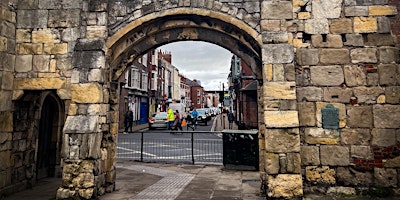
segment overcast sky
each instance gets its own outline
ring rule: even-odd
[[[219,46],[210,43],[194,41],[185,41],[183,42],[178,42],[172,43],[159,47],[164,52],[171,52],[172,58],[172,63],[179,71],[183,75],[192,80],[196,79],[201,81],[201,84],[205,90],[221,90],[221,83],[225,82],[225,90],[227,87],[227,77],[229,73],[230,65],[230,61],[233,54],[229,51]]]

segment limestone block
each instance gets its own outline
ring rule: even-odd
[[[285,65],[284,66],[284,80],[282,81],[293,81],[297,80],[295,78],[295,68],[293,64],[287,64]]]
[[[30,43],[31,41],[31,30],[29,29],[17,29],[16,32],[16,42],[19,43]]]
[[[311,13],[309,12],[299,12],[298,15],[298,17],[296,18],[301,19],[310,19],[311,17]]]
[[[319,50],[317,49],[299,48],[301,49],[297,49],[296,54],[296,62],[300,65],[317,65],[319,62]]]
[[[339,87],[327,87],[323,89],[324,93],[324,101],[329,102],[348,103],[349,103],[351,98],[353,94],[352,89]]]
[[[16,57],[15,66],[15,71],[18,72],[27,72],[32,70],[32,62],[33,56],[31,55],[20,55]]]
[[[300,150],[300,137],[298,129],[267,129],[266,132],[265,136],[265,140],[266,152],[299,152]]]
[[[315,146],[301,146],[301,152],[300,150],[301,160],[301,165],[305,166],[306,165],[320,165],[320,158],[319,151],[319,147]]]
[[[400,106],[396,105],[375,105],[373,106],[374,118],[374,124],[375,128],[400,128]]]
[[[282,30],[280,28],[280,24],[281,24],[280,20],[261,20],[260,24],[262,32],[263,31],[278,31]]]
[[[396,144],[396,140],[392,139],[396,137],[396,130],[394,129],[388,129],[374,128],[376,129],[372,129],[371,134],[372,136],[371,145],[381,147],[395,146]]]
[[[356,65],[345,65],[344,68],[344,74],[345,82],[348,87],[361,86],[367,85],[367,75],[363,67]]]
[[[351,146],[351,156],[352,158],[369,159],[373,159],[373,154],[370,146]]]
[[[71,87],[71,97],[73,102],[80,103],[102,103],[104,100],[102,86],[96,83],[89,83],[85,84],[72,84]]]
[[[110,123],[110,134],[115,135],[117,135],[119,132],[119,123]]]
[[[339,18],[342,10],[342,1],[344,0],[332,0],[330,1],[313,1],[312,4],[312,14],[314,18],[319,19],[326,19],[326,18],[330,19]]]
[[[350,163],[350,153],[349,148],[344,146],[328,145],[322,145],[321,147],[320,145],[321,164],[323,165],[336,166],[348,166]]]
[[[305,140],[306,143],[309,144],[330,144],[334,145],[335,144],[339,144],[339,132],[340,131],[331,129],[313,128],[306,128],[304,132]]]
[[[329,187],[327,191],[327,194],[330,195],[338,195],[336,196],[343,195],[348,195],[348,196],[352,195],[356,195],[356,193],[357,193],[355,188],[349,187],[335,186],[337,187]]]
[[[349,50],[347,49],[321,49],[320,52],[320,63],[323,64],[349,64],[350,62],[350,57]]]
[[[17,28],[27,29],[30,28],[47,28],[48,10],[18,10],[17,15]]]
[[[264,81],[272,81],[273,79],[273,65],[271,64],[264,64],[263,67],[263,77]]]
[[[354,95],[357,99],[358,103],[365,103],[369,104],[376,103],[379,96],[385,93],[385,91],[380,87],[369,87],[362,86],[358,87],[355,87],[353,90]]]
[[[79,196],[84,197],[82,198],[88,199],[92,198],[94,194],[94,188],[90,188],[86,189],[79,189],[78,192]]]
[[[33,54],[31,55],[38,54],[43,54],[43,49],[42,44],[37,44],[24,43],[20,44],[17,44],[17,53],[21,55],[28,54]]]
[[[388,34],[381,34],[376,33],[372,34],[368,34],[367,36],[367,40],[365,43],[365,45],[370,46],[395,46],[396,44],[396,38],[392,35],[390,33]]]
[[[55,89],[59,89],[63,87],[64,83],[65,80],[58,78],[27,78],[25,79],[15,79],[14,82],[14,89],[29,90],[29,89],[36,90]]]
[[[314,126],[316,125],[315,108],[315,104],[312,102],[300,102],[298,103],[299,119],[299,125],[302,126]]]
[[[362,46],[364,45],[364,41],[363,38],[361,34],[346,34],[345,37],[346,37],[346,41],[344,43],[345,46],[353,46],[357,47]]]
[[[301,175],[287,174],[280,174],[276,176],[268,176],[268,196],[274,198],[292,199],[297,198],[303,195],[302,183],[302,179]]]
[[[316,86],[337,86],[341,85],[344,81],[344,76],[342,67],[337,65],[333,65],[329,66],[312,66],[310,67],[311,77],[311,82]]]
[[[384,168],[396,168],[400,167],[400,157],[394,157],[396,158],[384,160],[382,161],[383,163]]]
[[[294,54],[294,49],[292,45],[288,44],[264,44],[262,48],[262,59],[264,64],[284,63],[289,63],[293,62]]]
[[[313,47],[320,48],[342,48],[343,46],[342,37],[339,35],[335,35],[330,34],[326,35],[326,41],[324,41],[322,35],[312,35],[312,43]]]
[[[78,52],[74,52],[72,63],[73,66],[80,69],[88,69],[101,68],[105,68],[105,60],[104,53],[101,51],[80,51]]]
[[[372,107],[370,106],[359,106],[355,107],[347,107],[348,123],[348,127],[353,128],[371,128],[373,125],[373,120]]]
[[[349,145],[369,145],[371,138],[370,130],[365,128],[353,128],[355,129],[349,128],[343,128],[345,129],[341,129],[340,135],[341,141],[342,144]]]
[[[13,82],[14,76],[13,72],[5,71],[4,70],[0,76],[0,83],[1,89],[5,91],[6,90],[10,90],[10,92],[13,88]]]
[[[107,36],[107,27],[105,26],[87,26],[86,35],[86,37],[90,39],[91,38],[95,38],[93,39],[100,38],[106,38]]]
[[[108,110],[109,105],[105,104],[90,104],[89,106],[88,104],[87,111],[88,115],[107,115],[109,108]]]
[[[351,62],[354,63],[377,63],[377,49],[375,48],[360,48],[356,49],[352,49],[350,52]]]
[[[307,19],[309,20],[305,20],[305,33],[310,34],[329,34],[329,24],[328,19]]]
[[[331,169],[327,166],[318,167],[316,166],[307,166],[305,170],[306,176],[306,180],[312,184],[334,184],[337,182],[336,181],[335,177],[336,173],[334,169]]]
[[[400,61],[400,53],[398,48],[392,47],[382,47],[378,49],[379,53],[379,61],[382,63],[387,63],[385,64],[392,63],[399,63]]]
[[[353,23],[351,19],[343,18],[339,19],[337,19],[332,21],[330,24],[330,30],[332,34],[344,34],[353,33]]]
[[[91,69],[89,72],[88,77],[88,81],[91,82],[104,82],[104,74],[102,69]]]
[[[2,36],[0,36],[0,51],[6,51],[7,49],[7,45],[8,41],[7,43],[7,38]]]
[[[74,190],[65,189],[61,187],[60,186],[57,190],[57,194],[56,195],[57,199],[67,199],[75,196],[77,192]]]
[[[82,143],[80,147],[79,156],[79,158],[84,159],[98,159],[101,157],[101,153],[100,149],[103,135],[101,132],[99,133],[86,134],[82,135]]]
[[[371,172],[370,171],[362,172],[352,169],[353,168],[338,167],[336,171],[336,173],[337,181],[340,182],[346,183],[346,185],[353,186],[372,186],[373,180],[373,176]]]
[[[300,153],[287,153],[286,156],[287,160],[287,164],[286,169],[288,173],[300,174],[301,172],[301,162]]]
[[[0,116],[0,131],[4,133],[7,132],[12,132],[13,130],[13,113],[9,111],[0,111],[1,115]],[[2,98],[1,100],[3,100]]]
[[[397,8],[393,6],[389,6],[386,5],[382,6],[369,6],[369,16],[388,16],[397,15]]]
[[[11,155],[12,155],[11,151],[1,151],[0,154],[0,171],[3,171],[9,168],[11,168],[14,164],[13,160]]]
[[[323,89],[318,87],[298,87],[296,90],[297,95],[296,93],[297,99],[299,101],[322,101],[323,95]]]
[[[378,66],[379,80],[379,84],[382,85],[386,85],[391,86],[398,85],[398,84],[400,81],[400,77],[399,66],[395,64],[381,64],[379,65]]]
[[[66,43],[55,44],[51,43],[52,44],[44,44],[44,52],[47,54],[67,54],[68,50],[68,44]]]
[[[59,41],[58,31],[53,33],[51,29],[40,29],[38,30],[33,30],[32,33],[32,42],[35,43],[58,43]]]
[[[344,8],[344,13],[346,17],[357,17],[368,16],[369,12],[368,10],[368,6],[349,6]]]
[[[385,97],[386,103],[393,104],[399,104],[400,102],[400,86],[388,86],[390,87],[386,87],[385,92]]]
[[[33,70],[39,72],[49,72],[50,60],[50,55],[34,55],[33,58]]]
[[[81,14],[79,9],[69,9],[67,10],[49,10],[48,17],[48,21],[47,26],[51,28],[62,28],[75,27],[79,25],[80,25],[80,16]]]
[[[328,104],[332,104],[334,107],[339,109],[339,128],[342,128],[346,126],[346,121],[347,123],[346,116],[346,109],[345,104],[339,103],[334,103],[320,102],[316,102],[316,115],[317,123],[318,127],[322,127],[322,116],[321,109],[326,107]]]
[[[287,43],[289,40],[288,32],[284,31],[280,31],[278,32],[266,32],[262,33],[262,40],[264,44],[274,44],[283,43]]]
[[[270,153],[265,153],[265,169],[266,173],[271,174],[278,174],[279,172],[279,156],[278,154]]]
[[[266,82],[263,87],[264,91],[268,91],[264,93],[264,98],[269,100],[284,99],[296,99],[295,82]]]
[[[378,17],[378,33],[391,33],[391,26],[390,22],[391,24],[389,17]]]
[[[266,1],[262,1],[261,6],[261,19],[280,19],[278,20],[285,19],[292,19],[293,17],[293,7],[292,2],[285,1],[277,2]]]
[[[357,33],[370,33],[377,32],[378,29],[377,24],[377,20],[376,18],[366,17],[355,17],[354,20],[354,32]]]
[[[78,115],[76,116],[69,116],[67,117],[63,131],[65,133],[80,133],[78,134],[87,133],[98,133],[98,116],[90,116]]]
[[[379,82],[379,74],[377,73],[368,73],[367,76],[367,86],[378,86]]]
[[[296,111],[266,111],[264,112],[265,120],[264,118],[265,123],[268,128],[275,128],[294,127],[298,127],[299,124],[298,119],[298,112]]]
[[[382,187],[397,187],[398,174],[397,173],[396,169],[375,168],[374,168],[374,174],[375,182],[375,186]]]

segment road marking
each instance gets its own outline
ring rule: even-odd
[[[117,149],[122,149],[123,150],[132,152],[140,154],[140,151],[138,151],[126,148],[120,147],[117,146]],[[157,156],[157,155],[144,152],[143,153],[144,155],[153,156],[153,157],[156,156]],[[121,154],[123,153],[119,153],[117,154]]]

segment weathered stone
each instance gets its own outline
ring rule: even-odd
[[[265,93],[265,94],[264,98],[267,99],[273,100],[274,99],[296,99],[295,82],[267,82],[265,83],[264,84],[264,91],[269,91]]]
[[[32,60],[33,56],[31,55],[20,55],[16,57],[15,66],[15,71],[18,72],[27,72],[32,70]]]
[[[98,133],[98,116],[86,116],[78,115],[76,116],[69,116],[67,117],[63,131],[65,133],[77,133],[81,134],[86,133]]]
[[[19,43],[26,43],[24,42],[28,43],[31,42],[31,31],[28,29],[17,29],[16,32],[16,42]]]
[[[319,19],[326,19],[326,18],[330,19],[339,18],[342,10],[342,1],[344,0],[332,0],[330,1],[313,1],[312,4],[312,14],[314,18]]]
[[[18,54],[22,55],[27,54],[34,55],[43,54],[43,49],[42,44],[36,44],[24,43],[22,44],[17,44],[17,50]]]
[[[264,114],[265,119],[265,123],[267,127],[296,127],[299,125],[298,118],[298,112],[296,111],[265,111]]]
[[[394,137],[395,139],[396,133],[395,129],[386,129],[374,128],[376,129],[372,129],[371,135],[372,135],[371,145],[381,147],[395,146],[396,144],[396,140],[393,140]]]
[[[344,81],[344,78],[342,66],[334,65],[332,66],[311,66],[310,68],[311,76],[311,80],[314,86],[337,86],[341,85]]]
[[[343,46],[342,37],[339,35],[335,35],[329,34],[324,37],[326,37],[325,40],[324,40],[322,35],[312,35],[312,43],[313,47],[320,48],[342,48]]]
[[[399,63],[400,61],[400,53],[398,48],[390,47],[382,47],[378,49],[379,51],[379,61],[382,63]]]
[[[351,146],[351,157],[354,158],[369,159],[373,159],[373,155],[370,146]]]
[[[316,124],[315,110],[315,106],[314,103],[310,102],[300,102],[298,103],[299,113],[299,122],[300,126],[315,126]]]
[[[44,50],[43,48],[44,53],[49,54],[66,54],[68,51],[68,47],[67,43],[62,43],[58,44],[44,44]]]
[[[288,64],[284,65],[284,81],[293,81],[297,80],[295,78],[295,68],[293,64]]]
[[[342,187],[338,186],[340,187],[329,187],[327,191],[327,194],[330,195],[338,195],[336,196],[343,195],[348,195],[348,196],[352,195],[356,195],[356,189],[351,187]]]
[[[338,166],[336,175],[337,177],[337,181],[342,183],[346,186],[372,186],[373,182],[373,177],[372,173],[368,171],[366,172],[362,172],[355,170],[351,168],[343,167],[339,167]]]
[[[319,147],[315,146],[301,146],[301,152],[300,150],[301,158],[301,163],[303,166],[308,165],[320,165],[320,158],[319,151]]]
[[[268,176],[268,196],[274,198],[280,198],[289,199],[301,196],[303,195],[302,184],[302,179],[301,175],[284,174],[280,174],[276,176]]]
[[[301,162],[300,153],[287,153],[286,158],[287,158],[287,162],[286,171],[289,173],[300,174],[301,172]]]
[[[33,30],[32,33],[32,42],[35,43],[58,43],[59,41],[59,40],[58,32],[53,33],[51,30],[52,29],[42,29],[38,30]]]
[[[265,169],[268,174],[278,174],[279,172],[279,156],[278,154],[270,153],[266,153],[265,156]]]
[[[377,20],[376,18],[368,17],[355,17],[354,20],[354,32],[357,33],[368,33],[377,32],[378,27],[377,24]]]
[[[367,86],[378,86],[379,82],[379,74],[377,73],[368,73],[367,76]]]
[[[290,63],[293,61],[294,57],[294,53],[293,46],[289,44],[264,44],[262,48],[262,52],[263,62],[266,64],[271,63],[269,64],[280,63]]]
[[[49,16],[47,24],[48,27],[57,28],[62,28],[75,27],[79,25],[80,15],[80,10],[78,9],[70,9],[68,10],[49,10],[48,16],[49,14]]]
[[[345,129],[341,129],[340,135],[341,141],[342,144],[349,145],[369,145],[371,138],[370,130],[368,129],[363,129],[357,128],[353,129],[347,128],[343,128]]]
[[[350,155],[349,148],[344,146],[325,145],[321,145],[323,146],[320,146],[321,163],[322,165],[337,166],[348,166],[350,163]]]
[[[263,42],[265,44],[274,44],[283,43],[287,43],[289,39],[288,32],[285,32],[281,31],[279,32],[266,32],[262,34]]]
[[[392,6],[369,6],[369,16],[382,16],[395,15],[397,14],[397,10],[396,7]]]
[[[350,99],[353,94],[352,90],[348,88],[334,87],[326,87],[328,88],[324,88],[324,101],[329,102],[350,103]]]
[[[365,41],[365,45],[370,46],[392,46],[396,45],[396,40],[394,36],[390,34],[368,34],[367,36],[367,40]]]
[[[390,87],[386,87],[385,91],[386,103],[393,104],[399,104],[400,102],[400,86],[388,86]]]
[[[266,151],[269,152],[299,152],[300,150],[300,137],[298,129],[267,129],[267,134],[266,132],[265,139]]]
[[[306,176],[306,180],[312,184],[335,184],[336,182],[335,176],[336,174],[335,170],[331,169],[327,166],[318,167],[314,166],[307,166],[305,170]]]
[[[367,84],[367,76],[365,71],[363,67],[355,65],[345,65],[344,68],[344,76],[346,85],[350,87],[358,86],[362,86]]]
[[[350,57],[349,50],[345,49],[323,49],[321,50],[320,51],[320,63],[323,64],[346,64],[350,63]]]
[[[43,72],[47,72],[49,71],[50,61],[50,56],[48,55],[34,55],[33,58],[33,69],[34,71]]]
[[[14,80],[14,89],[30,89],[34,90],[53,89],[58,89],[62,88],[63,84],[64,84],[64,80],[59,78],[31,78],[29,79],[18,79]]]
[[[365,103],[369,104],[376,103],[379,96],[385,93],[382,87],[369,87],[361,86],[353,89],[354,96],[357,98],[358,103]]]
[[[278,2],[262,1],[261,6],[261,19],[292,19],[293,17],[293,9],[292,2],[282,1],[283,2]]]
[[[308,144],[339,144],[339,132],[340,131],[331,129],[313,128],[306,128],[305,131],[304,135],[305,137],[305,142]]]
[[[396,105],[375,105],[373,106],[374,120],[374,127],[377,128],[400,128],[400,106]]]
[[[391,23],[389,18],[387,17],[378,17],[378,33],[390,33],[391,31],[391,26],[390,22]]]
[[[305,33],[310,34],[328,34],[329,32],[329,24],[328,19],[308,19],[310,20],[306,20],[305,25]]]
[[[261,30],[266,31],[280,31],[280,22],[281,24],[280,20],[261,20],[261,25],[260,23],[261,29]]]
[[[377,55],[377,49],[375,48],[363,48],[359,49],[355,49],[351,50],[350,55],[352,63],[375,63],[377,62],[377,58],[376,53]]]
[[[102,103],[104,99],[103,92],[101,85],[94,83],[90,83],[88,84],[72,84],[71,87],[71,96],[73,101],[79,103]]]
[[[400,75],[399,68],[397,65],[393,64],[380,64],[382,65],[378,65],[379,81],[380,85],[387,85],[391,86],[396,85],[400,82]]]
[[[0,130],[3,132],[12,132],[13,130],[13,116],[12,112],[6,111],[1,111],[0,120]]]
[[[356,107],[347,107],[348,122],[347,123],[350,128],[371,128],[373,123],[373,119],[372,108],[371,106],[360,106]]]
[[[296,89],[297,95],[296,94],[298,102],[299,101],[322,101],[323,95],[323,90],[322,88],[314,87],[300,87]]]
[[[386,187],[397,187],[397,182],[398,178],[397,177],[397,173],[396,169],[390,169],[378,168],[374,168],[374,174],[375,182],[375,186]]]
[[[317,65],[319,62],[319,50],[317,49],[311,49],[301,48],[297,50],[296,55],[296,60],[298,64],[303,65]]]
[[[346,17],[355,17],[368,16],[368,7],[366,6],[348,6],[350,7],[345,7],[344,9],[344,13]]]
[[[103,135],[99,133],[94,133],[96,134],[86,134],[82,135],[82,142],[80,147],[79,156],[82,159],[99,159],[101,156],[100,148]]]
[[[330,30],[332,34],[342,34],[353,33],[353,23],[351,19],[343,18],[345,19],[341,19],[333,20],[330,25]]]
[[[362,35],[360,34],[346,34],[345,39],[346,37],[346,41],[344,41],[344,45],[347,46],[355,46],[357,47],[362,46],[364,45],[364,41]]]

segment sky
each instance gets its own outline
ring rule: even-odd
[[[195,41],[186,41],[182,42],[176,42],[158,47],[164,52],[171,52],[172,58],[172,63],[179,71],[182,74],[186,77],[192,80],[196,79],[201,81],[201,84],[205,90],[222,90],[222,83],[225,83],[225,90],[227,86],[227,79],[230,67],[230,61],[233,55],[231,52],[217,45],[211,43]]]

